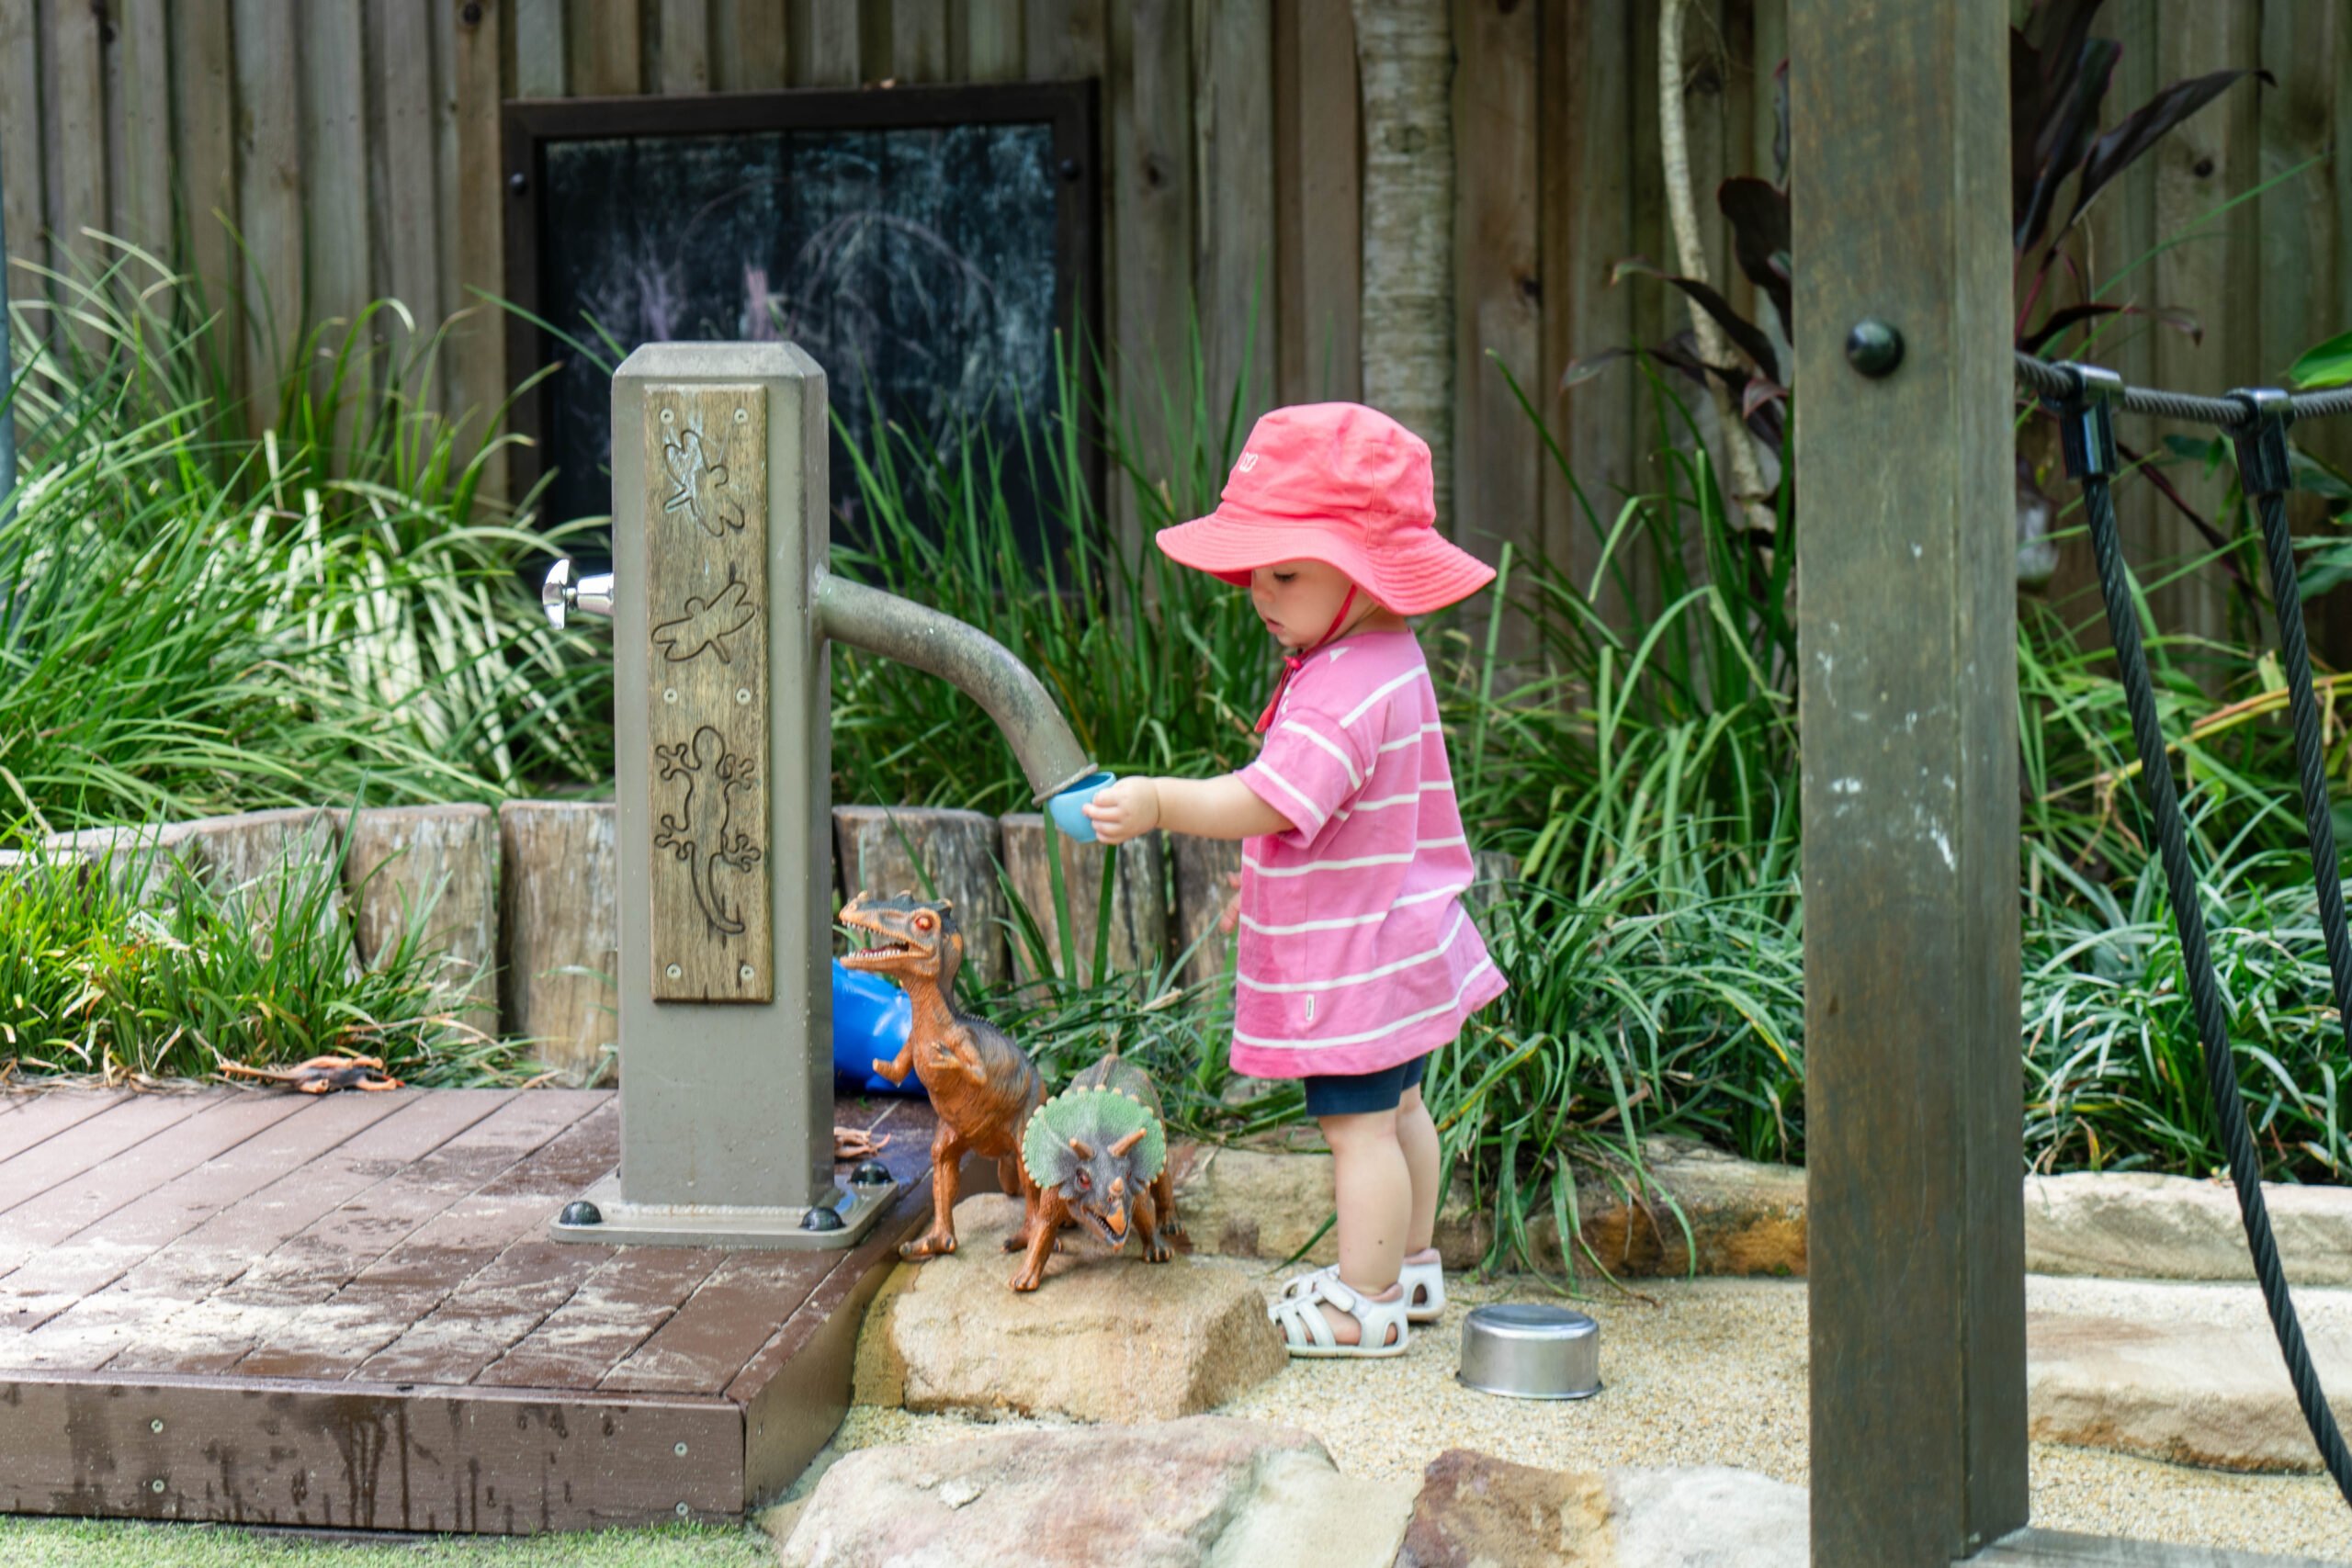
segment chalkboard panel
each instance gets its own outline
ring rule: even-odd
[[[684,99],[531,102],[508,105],[509,160],[525,177],[510,184],[529,226],[509,257],[516,301],[577,344],[524,323],[510,338],[516,379],[545,364],[559,367],[523,414],[537,468],[552,475],[541,514],[555,522],[609,513],[609,378],[604,367],[646,341],[789,339],[823,367],[848,442],[871,451],[876,416],[952,441],[960,421],[1012,446],[1017,405],[1035,412],[1053,398],[1055,331],[1084,319],[1094,248],[1089,84],[716,96]],[[831,452],[836,539],[865,543],[854,470],[838,426]],[[1024,464],[1007,467],[1013,518],[1032,553],[1044,548]]]

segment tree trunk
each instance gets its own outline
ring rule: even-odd
[[[1354,0],[1363,134],[1362,348],[1363,399],[1426,439],[1431,451],[1438,523],[1450,530],[1452,520],[1453,308],[1453,144],[1451,114],[1453,49],[1448,0]]]
[[[1658,44],[1660,117],[1665,183],[1682,276],[1711,284],[1691,186],[1683,105],[1684,75],[1680,41],[1682,17],[1687,0],[1666,0],[1661,9]],[[1751,437],[1724,382],[1710,376],[1707,384],[1717,415],[1728,471],[1721,474],[1729,504],[1740,510],[1750,528],[1769,534],[1776,527],[1775,513],[1762,500],[1766,491]],[[1737,359],[1722,327],[1693,299],[1688,305],[1701,360],[1710,366],[1732,366]]]

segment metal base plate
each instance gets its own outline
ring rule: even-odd
[[[639,1204],[624,1201],[617,1175],[601,1179],[580,1196],[602,1213],[602,1224],[571,1225],[551,1219],[548,1234],[554,1240],[601,1244],[800,1250],[843,1250],[860,1242],[904,1189],[899,1184],[843,1187],[831,1205],[843,1222],[838,1230],[804,1230],[805,1210],[743,1206]]]

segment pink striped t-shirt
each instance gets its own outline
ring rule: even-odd
[[[1364,1073],[1397,1066],[1454,1040],[1466,1018],[1508,988],[1460,901],[1475,873],[1453,791],[1434,688],[1416,637],[1408,631],[1353,632],[1313,654],[1293,673],[1257,759],[1236,775],[1295,825],[1291,831],[1245,840],[1241,871],[1233,1067],[1260,1078]]]

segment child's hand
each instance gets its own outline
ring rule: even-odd
[[[1134,776],[1114,781],[1093,796],[1080,808],[1094,825],[1098,840],[1114,845],[1130,840],[1159,825],[1160,804],[1156,784],[1150,777]]]
[[[1237,927],[1240,899],[1238,890],[1226,907],[1219,919],[1218,928],[1221,933],[1232,933]],[[1241,880],[1240,873],[1237,872],[1228,874],[1228,881],[1237,890],[1239,886]]]

